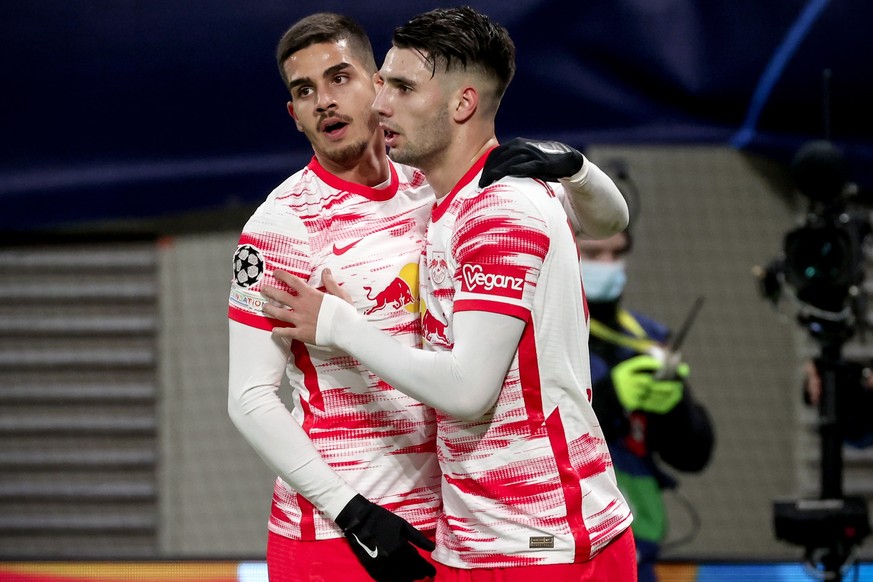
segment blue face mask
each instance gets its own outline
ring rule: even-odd
[[[621,295],[626,283],[626,275],[624,261],[612,262],[604,262],[580,260],[583,284],[587,299],[593,302],[606,302],[613,301]]]

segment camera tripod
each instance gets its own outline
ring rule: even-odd
[[[863,497],[844,497],[843,492],[843,428],[846,411],[838,379],[847,377],[847,364],[841,358],[842,339],[835,340],[823,341],[820,356],[814,361],[821,379],[821,394],[819,400],[819,430],[821,445],[820,495],[819,499],[780,501],[774,502],[774,524],[777,538],[805,548],[805,563],[821,573],[822,580],[841,582],[843,567],[851,557],[853,551],[870,532],[867,503]]]

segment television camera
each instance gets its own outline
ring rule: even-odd
[[[870,532],[867,502],[863,497],[844,497],[842,450],[848,427],[873,434],[872,417],[857,418],[861,413],[856,405],[862,396],[861,366],[842,360],[842,348],[845,342],[857,334],[863,334],[868,325],[864,274],[871,228],[868,205],[862,200],[856,187],[849,182],[847,164],[841,150],[829,140],[807,142],[797,151],[790,168],[792,181],[809,203],[803,224],[785,234],[782,255],[756,271],[762,295],[776,305],[789,297],[796,309],[796,320],[820,346],[819,356],[813,360],[822,385],[818,405],[821,445],[821,490],[819,499],[781,500],[774,502],[774,525],[776,538],[805,548],[805,562],[826,580],[840,580],[842,570],[856,548]]]

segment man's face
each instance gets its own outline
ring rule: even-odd
[[[379,115],[390,157],[397,162],[412,165],[426,170],[440,163],[443,153],[451,142],[451,121],[449,113],[449,96],[453,87],[452,76],[438,71],[434,75],[432,67],[421,54],[415,51],[393,47],[387,54],[376,81],[380,88],[372,107]]]
[[[288,79],[292,99],[288,104],[288,111],[294,119],[298,129],[304,133],[319,156],[343,165],[354,162],[368,147],[378,130],[378,118],[373,112],[371,107],[375,94],[375,86],[372,78],[365,68],[353,55],[345,40],[334,43],[314,44],[293,54],[284,62],[283,67]]]

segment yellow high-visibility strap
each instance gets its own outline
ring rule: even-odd
[[[598,321],[593,319],[590,320],[590,331],[592,335],[610,343],[635,350],[640,353],[646,353],[650,352],[651,348],[659,345],[658,343],[648,338],[644,330],[637,320],[626,310],[620,309],[618,313],[618,322],[625,331],[631,334],[631,336],[626,335],[610,328]]]

